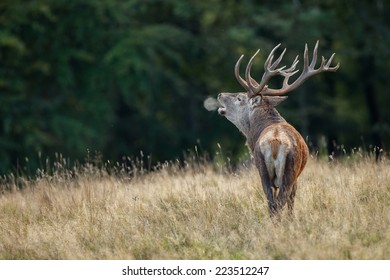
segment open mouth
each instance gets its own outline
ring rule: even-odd
[[[226,108],[224,107],[219,107],[218,109],[218,113],[223,116],[226,114]]]

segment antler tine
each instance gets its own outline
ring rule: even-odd
[[[273,71],[274,69],[274,68],[278,66],[282,59],[286,51],[286,48],[285,48],[279,57],[270,67]],[[277,69],[275,70],[279,70],[279,71],[284,69],[287,66],[281,66],[283,67]],[[281,44],[277,45],[280,46],[280,45]]]
[[[274,47],[271,51],[266,61],[266,63],[272,64],[270,63],[272,62],[275,51],[281,46],[281,43],[280,43]]]
[[[240,65],[242,60],[244,56],[245,55],[241,55],[237,62],[235,66],[235,76],[238,82],[243,86],[245,90],[249,91],[250,89],[246,81],[240,76],[239,71]]]
[[[324,57],[323,55],[322,58],[322,59],[320,67],[317,69],[322,69],[325,65],[327,61]]]
[[[297,55],[292,64],[290,67],[290,68],[284,70],[283,73],[286,74],[291,73],[290,76],[294,75],[295,73],[299,72],[299,70],[295,70],[296,67],[299,61],[298,59],[299,55]]]
[[[275,51],[280,47],[281,43],[278,44],[278,45],[273,48],[264,64],[264,68],[265,72],[262,79],[263,81],[264,76],[270,72],[270,70],[274,71],[281,61],[286,51],[286,47],[276,61],[272,63],[272,59],[273,61]],[[283,66],[282,68],[276,69],[276,71],[280,71],[282,70],[287,66]]]
[[[324,68],[328,71],[337,71],[338,67],[339,69],[340,63],[337,63],[337,65],[333,67],[330,67],[330,63],[331,64],[333,59],[335,55],[335,53],[333,53],[326,64]]]
[[[285,77],[283,81],[283,87],[288,86],[288,81],[290,77],[294,75],[298,72],[299,72],[299,68],[298,70],[295,70],[296,67],[299,61],[298,58],[299,56],[297,55],[292,64],[291,67],[285,70],[284,70],[282,75]]]
[[[247,65],[245,72],[245,78],[247,83],[250,90],[248,91],[249,97],[251,97],[256,94],[259,90],[257,86],[253,85],[252,81],[253,82],[254,81],[251,76],[250,73],[251,68],[254,60],[257,55],[260,51],[260,49],[259,48],[253,56],[252,56]]]
[[[313,54],[313,58],[311,64],[310,63],[310,68],[314,68],[317,60],[317,56],[319,41],[318,39],[314,48]]]
[[[309,67],[309,63],[308,48],[307,43],[305,44],[304,55],[303,72],[305,72]]]

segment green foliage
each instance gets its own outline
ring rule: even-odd
[[[218,142],[234,161],[244,153],[243,138],[230,123],[203,109],[202,102],[208,96],[216,96],[218,92],[241,90],[233,75],[233,67],[241,52],[248,57],[258,48],[263,49],[253,71],[256,78],[261,78],[262,64],[270,49],[278,42],[289,48],[285,59],[287,65],[297,53],[302,54],[305,41],[312,48],[316,40],[320,38],[320,54],[328,57],[333,51],[337,53],[336,60],[341,62],[341,69],[335,74],[325,74],[314,78],[295,92],[288,101],[280,107],[282,114],[308,138],[312,149],[317,150],[324,136],[328,141],[329,153],[333,147],[332,141],[352,147],[364,144],[384,147],[390,140],[390,114],[386,107],[389,101],[387,71],[390,61],[387,54],[390,34],[387,4],[382,1],[359,1],[352,5],[347,1],[261,1],[226,1],[128,0],[81,1],[45,0],[30,1],[3,0],[0,5],[0,171],[4,172],[27,157],[32,165],[40,165],[32,159],[39,153],[49,157],[59,152],[75,160],[84,158],[88,150],[102,152],[106,159],[116,160],[143,152],[151,157],[153,162],[182,157],[183,151],[197,146],[200,152],[214,154]]]

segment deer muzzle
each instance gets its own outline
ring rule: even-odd
[[[223,116],[226,114],[226,108],[225,107],[221,107],[219,108],[218,109],[218,113]]]

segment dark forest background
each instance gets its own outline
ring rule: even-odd
[[[336,51],[335,63],[340,62],[341,68],[335,73],[325,73],[312,78],[290,95],[289,99],[278,107],[281,114],[307,138],[312,152],[330,153],[344,149],[348,153],[357,146],[368,151],[377,146],[386,151],[390,143],[390,80],[389,75],[390,9],[388,1],[380,0],[265,1],[207,0],[192,1],[170,0],[34,0],[0,0],[0,171],[4,173],[28,161],[31,166],[40,166],[42,160],[60,154],[71,160],[84,160],[89,153],[97,151],[107,160],[120,161],[125,156],[150,155],[151,163],[180,158],[187,152],[207,153],[212,157],[220,146],[227,156],[236,159],[246,153],[245,139],[231,123],[203,107],[203,100],[222,91],[242,91],[232,71],[240,54],[245,54],[247,59],[260,47],[261,52],[252,72],[255,77],[261,78],[264,60],[277,42],[288,48],[283,64],[289,65],[298,53],[301,58],[306,41],[311,51],[316,41],[320,39],[319,56],[328,57]]]

